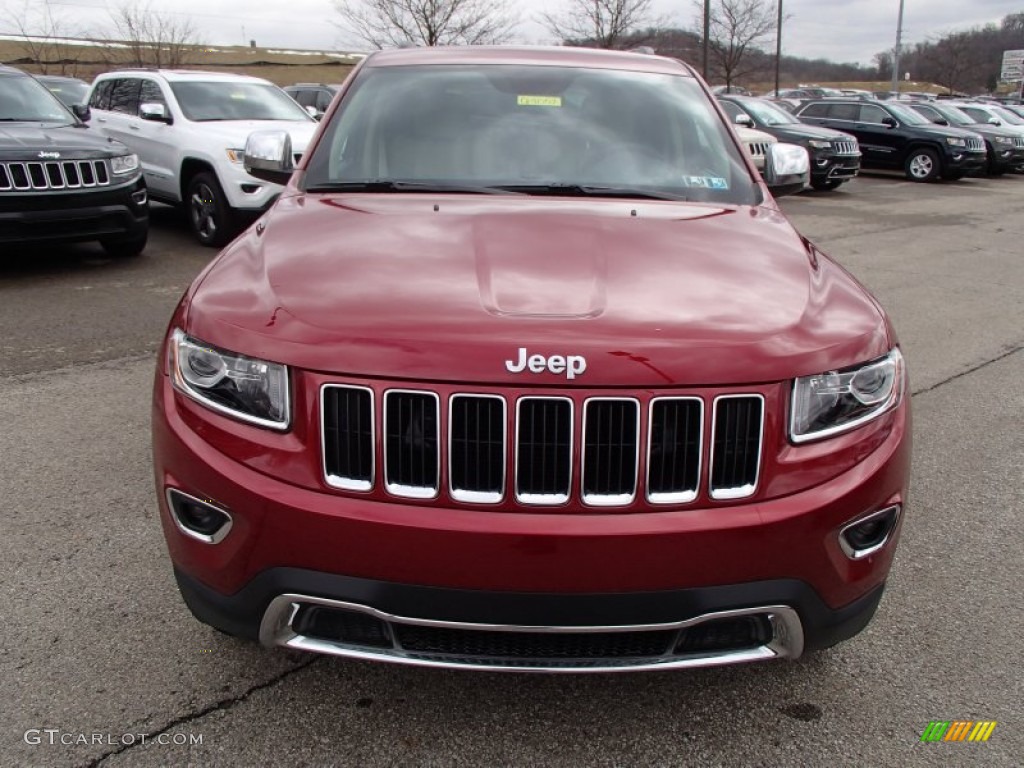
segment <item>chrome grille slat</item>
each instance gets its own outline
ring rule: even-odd
[[[438,493],[440,476],[439,399],[435,393],[415,390],[388,390],[384,398],[384,441],[385,481],[388,492],[398,496],[423,499],[435,497]]]
[[[449,455],[448,468],[450,493],[455,500],[478,503],[498,503],[504,497],[507,436],[506,431],[507,418],[504,398],[492,395],[459,395],[451,397],[449,420]]]
[[[617,396],[579,397],[527,395],[511,401],[499,394],[455,393],[445,396],[447,430],[441,429],[441,395],[427,390],[385,389],[379,394],[367,386],[326,383],[321,389],[321,434],[323,471],[326,484],[340,490],[370,492],[378,485],[377,462],[383,457],[383,488],[391,495],[415,499],[433,499],[439,496],[441,477],[445,477],[445,492],[452,501],[474,504],[499,504],[511,497],[520,504],[532,506],[562,506],[574,497],[590,508],[632,505],[643,487],[643,499],[650,505],[680,505],[694,502],[700,496],[705,458],[709,464],[705,491],[712,500],[746,499],[757,493],[762,458],[765,415],[764,396],[752,393],[719,395],[713,401],[694,395],[635,397]],[[646,462],[640,462],[640,439],[646,440]],[[705,402],[711,407],[709,435],[706,428]],[[577,429],[582,443],[578,453],[573,451]],[[378,438],[378,419],[383,425]]]
[[[763,443],[764,399],[758,395],[728,395],[715,398],[711,452],[710,493],[713,499],[738,499],[753,495],[757,486]]]
[[[703,401],[698,398],[655,398],[650,405],[647,480],[647,499],[652,503],[658,504],[691,502],[696,498],[699,486],[703,437]]]
[[[516,499],[523,503],[537,505],[557,505],[567,502],[571,493],[573,437],[573,404],[569,398],[543,397],[525,397],[517,401],[516,457]]]
[[[639,429],[639,402],[633,399],[591,398],[585,401],[583,418],[582,497],[584,503],[597,506],[624,505],[635,499],[638,473]]]
[[[985,145],[983,140],[976,138],[967,138],[967,148],[971,151],[985,151]]]
[[[0,191],[45,191],[79,189],[85,187],[108,186],[111,182],[106,160],[98,160],[76,160],[13,162],[0,163]]]
[[[833,149],[836,155],[855,155],[859,154],[859,146],[857,142],[843,141],[833,142]]]
[[[369,491],[373,488],[375,455],[373,392],[366,388],[329,385],[323,388],[321,397],[323,417],[323,451],[325,476],[330,486],[353,491]]]

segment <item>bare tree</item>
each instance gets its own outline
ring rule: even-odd
[[[968,87],[967,79],[976,65],[976,51],[969,33],[953,33],[920,50],[921,64],[928,68],[929,79],[945,86],[950,94]]]
[[[762,0],[718,0],[711,5],[710,16],[709,50],[713,68],[724,80],[726,86],[730,86],[737,80],[751,74],[763,65],[763,58],[749,55],[772,37],[776,29],[776,3]],[[703,0],[697,0],[696,4],[703,17]]]
[[[24,52],[24,56],[32,62],[41,74],[57,74],[75,76],[78,72],[80,47],[68,42],[69,38],[81,36],[81,32],[72,28],[52,7],[50,0],[45,0],[41,3],[26,0],[20,11],[10,8],[5,13],[6,21],[11,24],[21,38],[18,42]]]
[[[619,48],[628,42],[631,47],[646,41],[637,38],[638,29],[649,28],[653,33],[660,24],[651,19],[651,0],[563,0],[563,9],[558,12],[541,13],[539,19],[554,36],[564,42],[578,43],[600,48]]]
[[[130,3],[118,7],[110,12],[115,34],[119,41],[127,44],[127,49],[109,48],[105,50],[113,56],[118,64],[134,66],[175,67],[187,64],[201,42],[198,30],[191,18],[182,14],[175,14],[157,11],[150,4]]]
[[[342,18],[337,25],[343,32],[352,34],[375,48],[421,45],[425,46],[491,44],[509,40],[518,20],[503,0],[334,0],[334,7]]]

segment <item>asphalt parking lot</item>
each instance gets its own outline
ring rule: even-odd
[[[155,208],[150,248],[137,260],[111,261],[94,245],[0,257],[0,567],[4,622],[0,652],[0,765],[427,765],[1018,766],[1024,758],[1024,608],[1024,532],[1024,176],[919,186],[893,177],[868,176],[829,194],[804,194],[782,201],[794,224],[871,288],[893,316],[910,367],[915,421],[913,490],[896,564],[878,615],[866,631],[848,643],[805,659],[722,669],[608,676],[511,675],[414,669],[273,651],[223,636],[193,620],[177,594],[159,525],[149,461],[149,390],[156,350],[177,297],[214,254],[192,243],[181,219],[172,209]],[[988,720],[999,722],[987,743],[920,743],[920,734],[931,720]]]

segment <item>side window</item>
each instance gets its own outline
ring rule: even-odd
[[[914,105],[912,108],[930,121],[934,122],[939,119],[942,119],[942,115],[932,108],[924,105]]]
[[[138,100],[139,104],[159,104],[164,106],[165,112],[168,112],[168,105],[159,84],[153,81],[147,80],[142,80],[141,82]]]
[[[742,113],[742,109],[738,105],[733,102],[727,101],[720,101],[719,104],[731,120],[734,121],[737,116]]]
[[[969,107],[961,107],[962,110],[978,123],[985,123],[989,120],[989,115],[981,110]]]
[[[89,106],[93,109],[105,110],[109,109],[109,98],[112,82],[111,80],[107,80],[98,84],[94,89],[90,98]]]
[[[291,94],[296,101],[303,107],[315,106],[315,100],[316,96],[315,91],[305,89],[303,90],[296,91]]]
[[[333,95],[328,91],[322,90],[317,93],[315,106],[318,112],[325,112],[333,100]]]
[[[816,103],[807,106],[804,110],[800,112],[800,117],[811,117],[822,118],[828,115],[828,104]]]
[[[110,93],[110,111],[136,115],[138,111],[140,81],[136,78],[122,78],[114,81]]]
[[[888,115],[885,111],[879,107],[872,105],[865,105],[860,108],[860,121],[865,123],[876,124],[881,124]]]
[[[860,116],[860,107],[855,104],[830,104],[828,114],[831,119],[855,122],[859,120]]]

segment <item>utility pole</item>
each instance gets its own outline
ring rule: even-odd
[[[708,81],[709,59],[709,45],[710,23],[710,0],[704,0],[703,31],[703,60],[702,75],[705,81]]]
[[[898,101],[899,81],[899,68],[901,48],[904,8],[904,0],[900,0],[896,44],[894,50],[893,62],[892,91]]]
[[[777,38],[775,65],[775,97],[778,98],[778,94],[780,87],[780,68],[781,62],[782,40],[783,10],[783,0],[778,0]]]

